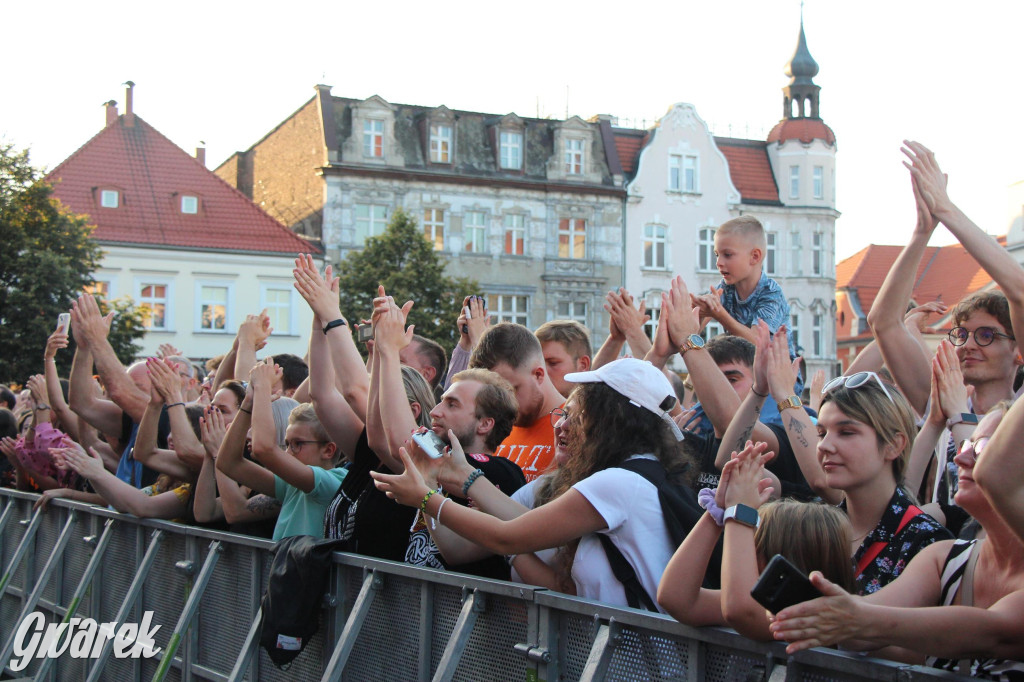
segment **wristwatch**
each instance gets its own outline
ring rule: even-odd
[[[777,406],[780,413],[784,410],[790,408],[798,408],[802,407],[802,402],[799,396],[793,395],[777,403]]]
[[[679,348],[679,352],[681,355],[690,350],[703,348],[705,345],[705,340],[699,334],[691,334]]]
[[[955,425],[962,423],[972,425],[976,425],[979,423],[979,419],[977,415],[972,413],[960,413],[947,420],[947,428],[950,428]]]
[[[727,508],[723,516],[723,526],[726,521],[732,520],[755,529],[759,526],[760,520],[758,512],[755,508],[742,504],[738,504]]]

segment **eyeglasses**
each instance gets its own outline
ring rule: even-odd
[[[1004,338],[1010,340],[1015,340],[1014,336],[997,331],[990,327],[982,326],[977,328],[972,332],[964,327],[956,327],[950,330],[948,337],[949,341],[955,346],[960,346],[965,345],[969,337],[973,335],[974,340],[977,345],[983,347],[991,345],[996,338]]]
[[[878,383],[889,400],[895,404],[894,399],[877,373],[870,371],[863,371],[847,376],[840,376],[833,379],[825,384],[822,389],[822,396],[827,393],[840,387],[845,387],[851,389],[855,389],[864,385],[873,378]]]
[[[316,444],[323,444],[327,441],[311,440],[297,440],[286,440],[284,443],[285,448],[293,453],[297,453],[307,444],[313,443]]]
[[[969,449],[973,450],[975,458],[980,457],[984,449],[987,445],[989,441],[989,437],[981,437],[975,440],[964,440],[959,443],[958,454],[965,455]]]
[[[562,408],[555,408],[549,413],[552,426],[556,426],[559,421],[563,419],[568,420],[569,418],[569,412]]]

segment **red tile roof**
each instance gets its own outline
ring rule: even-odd
[[[797,118],[793,119],[784,119],[774,126],[767,136],[767,143],[784,142],[788,140],[797,139],[804,143],[809,143],[816,139],[820,139],[831,145],[835,144],[835,136],[832,130],[819,119],[805,118]]]
[[[920,304],[940,298],[951,306],[967,296],[990,286],[993,280],[960,244],[948,246],[927,248],[915,275],[913,298],[916,303]],[[838,263],[836,269],[836,288],[855,288],[862,309],[865,314],[869,311],[887,274],[903,247],[888,245],[869,245],[856,254]],[[1005,243],[1005,237],[999,237],[1000,243]]]
[[[637,168],[640,152],[649,140],[649,135],[647,131],[620,128],[614,128],[613,132],[616,151],[624,174],[630,177],[634,175]]]
[[[47,180],[53,183],[55,196],[77,213],[88,213],[96,227],[93,237],[102,242],[132,245],[153,245],[229,251],[276,253],[319,252],[318,248],[293,233],[135,114],[133,125],[128,125],[128,115],[121,115],[47,175]],[[100,208],[100,192],[103,188],[119,191],[119,208]],[[198,197],[198,214],[186,214],[181,211],[181,195]]]
[[[716,137],[715,142],[727,159],[731,179],[733,184],[739,192],[744,202],[765,202],[780,203],[777,186],[767,153],[767,144],[759,141],[730,138]]]

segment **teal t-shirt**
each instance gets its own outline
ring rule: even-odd
[[[287,537],[302,535],[322,537],[325,511],[327,506],[334,497],[347,473],[347,469],[342,468],[326,469],[319,467],[311,467],[314,473],[315,482],[314,489],[307,494],[275,475],[275,497],[281,501],[282,505],[272,538],[275,542]]]

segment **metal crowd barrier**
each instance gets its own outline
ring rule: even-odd
[[[611,607],[531,587],[337,553],[318,633],[285,672],[275,667],[258,644],[259,607],[270,566],[272,542],[160,521],[147,521],[79,503],[57,500],[44,512],[32,512],[37,495],[2,489],[0,520],[0,667],[5,677],[47,680],[326,680],[449,680],[531,682],[566,680],[694,681],[803,680],[821,682],[867,679],[906,682],[959,679],[948,673],[825,649],[810,650],[788,658],[781,643],[755,643],[727,629],[687,627],[661,615]],[[160,654],[152,658],[116,658],[109,640],[96,657],[33,658],[27,669],[17,672],[9,668],[18,627],[32,612],[42,612],[48,624],[88,617],[100,622],[137,623],[152,610]]]

